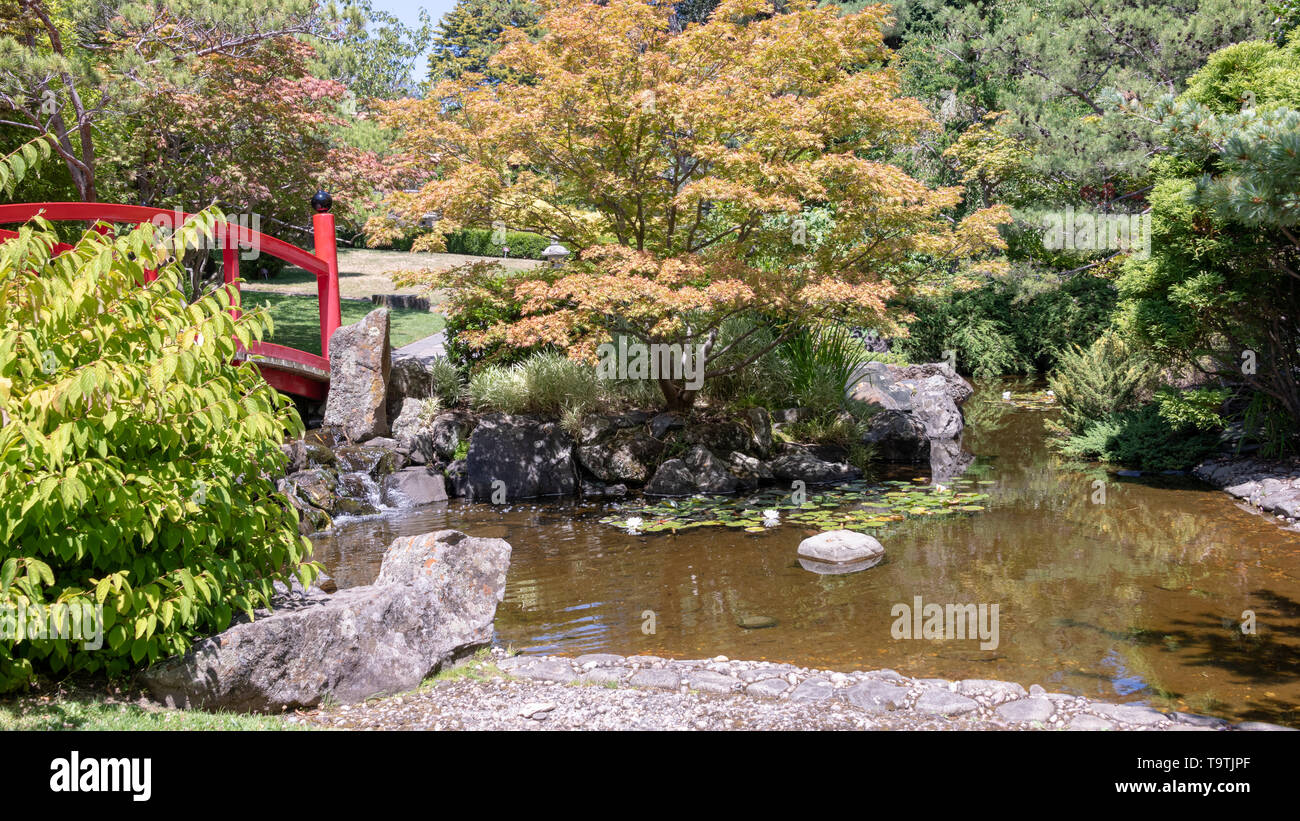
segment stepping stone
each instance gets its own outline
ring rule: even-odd
[[[958,692],[969,697],[973,697],[988,692],[996,701],[1005,701],[1025,698],[1027,693],[1024,687],[1017,683],[994,680],[967,679],[958,682]]]
[[[927,689],[914,706],[915,710],[925,713],[944,715],[957,715],[972,712],[978,709],[978,703],[974,700],[948,690],[938,689]]]
[[[998,716],[1008,721],[1019,722],[1046,722],[1052,715],[1054,711],[1054,705],[1049,699],[1040,697],[1032,697],[1003,703],[995,709]]]
[[[1123,723],[1147,726],[1154,725],[1169,720],[1169,717],[1150,707],[1136,705],[1093,703],[1089,708],[1092,712],[1106,719]]]
[[[789,697],[790,701],[805,703],[824,701],[830,699],[834,694],[834,687],[828,680],[820,678],[810,678],[797,686]]]
[[[687,675],[687,684],[690,689],[706,692],[723,694],[730,693],[739,688],[741,681],[735,677],[709,671],[698,671]]]
[[[593,684],[620,684],[626,675],[631,672],[630,668],[624,667],[598,667],[581,674],[581,682]]]
[[[671,690],[677,690],[680,685],[680,677],[677,672],[665,669],[642,669],[635,673],[628,682],[630,686],[637,687]]]
[[[1295,731],[1295,728],[1286,727],[1279,725],[1270,723],[1254,721],[1248,721],[1236,725],[1237,729],[1241,730],[1264,731]]]
[[[1075,731],[1092,731],[1111,730],[1115,728],[1114,724],[1108,720],[1087,714],[1079,714],[1074,717],[1069,724],[1067,729]]]
[[[778,678],[769,678],[748,685],[745,689],[746,694],[757,697],[768,698],[776,698],[786,691],[790,685],[786,680]]]
[[[790,665],[771,665],[765,664],[753,669],[741,671],[738,675],[741,680],[747,682],[752,682],[781,676],[795,669]]]
[[[537,659],[531,659],[508,670],[513,675],[538,681],[548,681],[567,684],[578,680],[578,675],[567,662],[555,660]]]
[[[903,708],[908,692],[907,688],[876,680],[868,680],[843,690],[842,697],[848,702],[862,709],[872,712],[890,711]]]
[[[584,668],[588,665],[598,667],[624,664],[625,658],[619,655],[606,653],[594,653],[581,655],[574,659],[574,664],[580,668]]]

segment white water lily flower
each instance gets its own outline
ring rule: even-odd
[[[779,524],[779,512],[774,509],[769,509],[762,512],[764,526],[773,526]]]
[[[626,522],[626,526],[629,531],[634,531],[639,530],[643,523],[643,520],[639,517],[630,517]]]
[[[1004,391],[1002,394],[1002,400],[1011,400],[1011,391]]]

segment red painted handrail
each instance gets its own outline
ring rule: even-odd
[[[238,285],[239,267],[239,248],[253,248],[306,270],[316,276],[320,308],[321,356],[270,343],[255,343],[249,352],[252,356],[282,360],[329,374],[329,339],[341,323],[334,215],[321,209],[313,216],[314,254],[289,243],[234,223],[216,226],[216,236],[222,249],[224,282]],[[38,215],[50,221],[84,221],[135,224],[154,222],[164,216],[171,227],[178,217],[182,222],[193,215],[174,210],[130,205],[76,202],[0,204],[0,224],[25,223]],[[278,389],[318,399],[324,398],[328,377],[317,379],[277,368],[273,363],[263,363],[262,367],[267,380]],[[0,242],[17,236],[16,232],[0,229]],[[71,249],[70,245],[59,243],[53,248],[56,254]],[[326,196],[324,208],[328,209],[330,203]]]

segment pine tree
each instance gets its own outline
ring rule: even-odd
[[[539,11],[530,0],[459,0],[456,6],[442,18],[438,25],[429,62],[428,78],[431,84],[444,80],[456,80],[466,73],[483,74],[494,79],[503,79],[488,67],[488,59],[499,50],[501,34],[511,28],[521,29],[530,36],[538,36]]]

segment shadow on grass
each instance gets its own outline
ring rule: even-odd
[[[261,292],[244,291],[241,297],[246,311],[256,307],[266,307],[274,320],[274,334],[269,341],[315,354],[321,354],[319,308],[317,297]],[[390,312],[391,329],[390,338],[393,347],[397,348],[436,333],[445,326],[445,319],[439,314],[417,309],[392,308]],[[343,325],[357,323],[375,307],[369,302],[344,301],[341,305]]]

